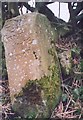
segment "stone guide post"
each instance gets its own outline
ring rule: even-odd
[[[6,63],[8,74],[9,85],[10,93],[11,100],[13,109],[17,112],[24,118],[48,118],[50,115],[56,104],[58,103],[61,91],[60,86],[60,78],[59,65],[55,48],[53,42],[55,38],[55,33],[53,29],[51,27],[50,23],[46,17],[45,16],[38,13],[29,13],[31,14],[27,14],[16,17],[6,21],[6,22],[2,30],[2,40],[4,44],[5,49]]]

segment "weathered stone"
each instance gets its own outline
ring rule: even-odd
[[[2,40],[4,44],[5,48],[6,63],[7,67],[9,82],[11,100],[13,108],[16,111],[25,118],[48,118],[50,115],[55,106],[58,102],[60,95],[61,91],[60,86],[60,76],[59,65],[55,48],[53,42],[55,38],[55,33],[53,29],[51,27],[50,23],[46,17],[45,16],[38,13],[30,13],[32,14],[27,14],[20,16],[14,18],[7,21],[6,22],[2,30]]]
[[[68,51],[64,51],[58,54],[60,61],[62,70],[65,76],[70,74],[72,69],[71,56],[71,50],[66,50]]]

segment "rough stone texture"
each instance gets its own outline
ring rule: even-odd
[[[61,65],[64,75],[69,75],[71,72],[72,67],[70,66],[72,66],[71,59],[71,50],[66,50],[68,51],[64,51],[58,54],[60,61]]]
[[[38,13],[30,13],[32,14],[27,14],[11,19],[7,21],[6,22],[2,30],[2,40],[4,44],[5,48],[6,63],[7,67],[9,83],[11,100],[13,108],[16,111],[25,118],[42,118],[49,117],[52,111],[57,103],[59,99],[60,93],[60,74],[57,56],[54,46],[53,42],[55,37],[55,34],[53,30],[50,25],[50,23],[46,17],[45,16]]]

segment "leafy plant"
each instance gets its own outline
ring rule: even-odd
[[[78,88],[75,88],[73,91],[73,96],[76,101],[78,98],[83,102],[83,86],[82,86]]]

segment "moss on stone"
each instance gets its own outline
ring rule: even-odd
[[[25,118],[36,118],[34,117],[42,118],[46,118],[50,117],[51,114],[55,107],[58,103],[60,98],[61,93],[60,80],[60,72],[58,61],[57,55],[54,49],[54,47],[50,49],[49,48],[48,52],[54,59],[53,63],[48,67],[48,71],[49,70],[51,74],[48,76],[43,76],[39,81],[38,79],[34,80],[28,80],[28,81],[24,87],[23,87],[21,92],[20,90],[20,93],[15,96],[18,102],[20,99],[21,98],[25,105],[22,107],[21,105],[22,109],[27,109],[26,110],[25,115],[23,115],[23,117],[26,116]],[[14,103],[13,108],[18,111],[21,110],[21,108],[20,107],[16,108],[18,107],[16,106],[20,106],[16,103]],[[28,107],[27,105],[28,109],[24,108],[26,107],[25,100],[26,99],[27,99]],[[36,112],[31,112],[34,110]],[[18,110],[16,109],[20,109]]]
[[[27,98],[27,102],[29,103],[28,107],[27,112],[24,113],[28,114],[25,116],[29,118],[32,116],[33,119],[33,117],[35,118],[38,114],[38,117],[42,118],[49,117],[49,116],[52,112],[55,107],[59,101],[60,93],[61,95],[60,80],[58,74],[56,71],[57,71],[57,67],[55,66],[50,66],[50,71],[53,73],[49,76],[45,76],[43,77],[39,80],[28,80],[28,81],[25,86],[26,87],[23,87],[22,91],[17,95],[16,96],[17,102],[19,98],[25,99],[24,96],[28,97]],[[20,103],[16,104],[13,108],[15,108],[16,111],[17,109],[17,105]],[[35,92],[34,93],[35,89],[40,89],[36,91],[39,91],[37,92],[39,93]],[[36,98],[34,100],[34,96],[38,97],[37,98],[37,101]],[[35,113],[31,111],[33,111],[32,109],[36,110],[35,111]],[[32,97],[30,101],[29,98],[29,97]],[[29,92],[32,91],[31,93]],[[15,107],[16,105],[16,109]],[[44,110],[43,108],[44,106]],[[25,109],[24,107],[23,109]],[[19,110],[21,110],[20,108]],[[32,95],[33,94],[35,95]]]
[[[28,33],[28,29],[32,30],[33,36],[31,33],[30,36],[32,41],[32,39],[36,39],[38,40],[38,44],[33,46],[31,43],[31,51],[29,52],[33,53],[34,49],[36,50],[37,52],[39,49],[40,53],[38,52],[38,56],[36,59],[36,57],[34,58],[33,54],[29,54],[29,56],[27,55],[26,57],[27,61],[33,60],[32,61],[33,64],[35,59],[38,63],[39,64],[38,68],[37,66],[38,70],[34,70],[32,69],[36,69],[36,63],[35,66],[29,66],[31,67],[31,71],[27,65],[24,69],[24,62],[25,62],[23,54],[21,55],[23,59],[21,61],[23,60],[24,61],[21,67],[21,64],[19,64],[18,59],[14,64],[18,65],[17,64],[17,61],[22,70],[24,70],[24,71],[27,75],[28,76],[26,77],[21,76],[22,73],[19,74],[18,69],[17,72],[18,76],[17,77],[13,77],[16,75],[16,71],[14,71],[13,70],[13,75],[10,70],[9,71],[7,71],[11,73],[8,75],[12,74],[9,78],[10,86],[11,89],[10,90],[11,95],[12,107],[14,110],[15,111],[25,119],[30,118],[49,118],[53,110],[59,101],[60,93],[61,95],[60,75],[59,66],[56,51],[54,45],[54,41],[56,38],[54,30],[52,29],[50,24],[47,18],[37,13],[38,14],[33,17],[31,16],[33,30],[30,25],[27,30],[26,26],[24,27]],[[16,40],[12,42],[15,44],[17,44]],[[20,38],[19,41],[22,42],[24,41]],[[29,71],[35,73],[31,74],[29,74]],[[29,17],[26,16],[27,20],[28,20]],[[30,24],[26,22],[27,26]],[[41,72],[41,73],[38,71],[40,68]],[[36,77],[36,72],[38,72],[37,76]],[[15,66],[11,66],[11,70],[13,67]],[[14,84],[12,84],[12,81],[14,81]],[[15,23],[15,27],[17,24],[18,23]],[[12,60],[12,64],[13,64],[13,58]],[[22,84],[20,81],[22,80]],[[34,14],[35,13],[31,14],[34,15]],[[7,56],[7,57],[11,58],[8,56]],[[29,75],[31,76],[29,77],[28,77]],[[18,58],[19,60],[19,57],[17,57]],[[26,33],[25,35],[27,35]],[[30,59],[29,57],[30,55]],[[38,76],[39,74],[39,78]],[[20,78],[22,77],[22,79]],[[19,84],[19,88],[18,86]],[[23,89],[22,87],[23,85]],[[24,38],[24,35],[23,36]]]

